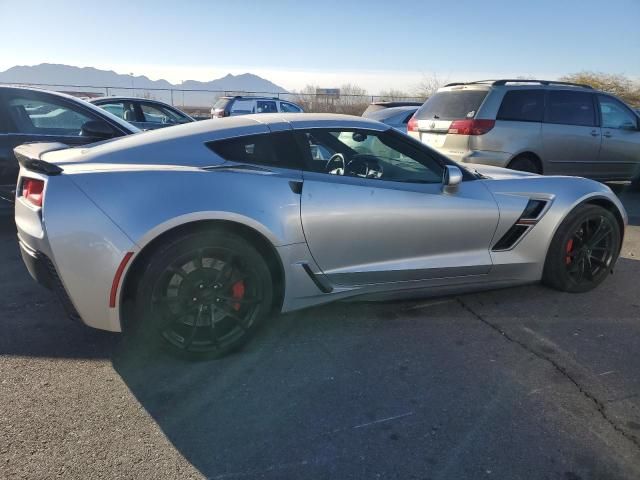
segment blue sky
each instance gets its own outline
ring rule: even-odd
[[[569,0],[503,1],[499,0],[409,1],[400,0],[338,1],[243,0],[225,1],[61,1],[0,0],[0,18],[4,18],[0,48],[0,71],[16,64],[27,65],[48,62],[113,69],[121,73],[143,74],[176,82],[188,79],[208,80],[225,74],[252,71],[293,90],[311,82],[333,87],[348,82],[359,83],[372,92],[384,88],[410,88],[424,76],[436,75],[450,81],[499,76],[526,75],[553,77],[585,69],[640,77],[640,0]]]

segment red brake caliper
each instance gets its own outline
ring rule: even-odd
[[[233,284],[232,289],[232,298],[239,300],[243,298],[245,294],[245,289],[244,282],[241,280]],[[236,311],[240,310],[241,305],[239,303],[235,303],[231,305]]]
[[[567,243],[566,248],[566,253],[569,254],[572,252],[574,243],[574,241],[572,237]],[[567,255],[565,258],[565,264],[570,264],[572,260],[571,256]]]

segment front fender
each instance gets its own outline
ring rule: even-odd
[[[547,198],[552,203],[544,215],[533,228],[531,228],[513,249],[506,251],[490,252],[495,266],[513,276],[516,280],[536,281],[541,278],[549,246],[560,225],[578,205],[588,202],[606,201],[615,206],[624,225],[628,222],[626,211],[617,197],[607,186],[596,181],[575,177],[555,177],[533,176],[528,177],[499,180],[485,180],[486,185],[494,195],[501,211],[501,218],[509,213],[511,220],[501,225],[503,229],[512,225],[516,218],[515,211],[519,208],[524,208],[526,198]],[[516,204],[516,199],[521,202]]]

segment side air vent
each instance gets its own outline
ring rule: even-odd
[[[544,200],[531,199],[528,203],[520,217],[515,223],[493,246],[492,251],[504,251],[512,249],[524,236],[540,219],[546,211],[549,202]]]
[[[503,236],[494,246],[492,250],[495,251],[502,251],[511,249],[530,227],[529,226],[514,224]]]
[[[543,200],[530,200],[527,205],[520,218],[520,220],[537,220],[540,216],[546,206],[547,202]]]

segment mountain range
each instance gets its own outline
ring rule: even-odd
[[[0,83],[31,84],[43,84],[60,91],[79,91],[99,94],[141,96],[169,101],[171,96],[170,89],[193,90],[209,90],[227,92],[244,92],[285,93],[285,89],[262,77],[249,73],[237,75],[228,74],[224,77],[205,82],[193,80],[187,80],[180,84],[173,84],[164,79],[152,80],[145,76],[135,76],[89,67],[79,67],[60,64],[43,63],[35,66],[14,66],[0,73]],[[183,104],[194,105],[210,104],[219,94],[192,92],[179,92]],[[152,90],[165,88],[165,92]]]

